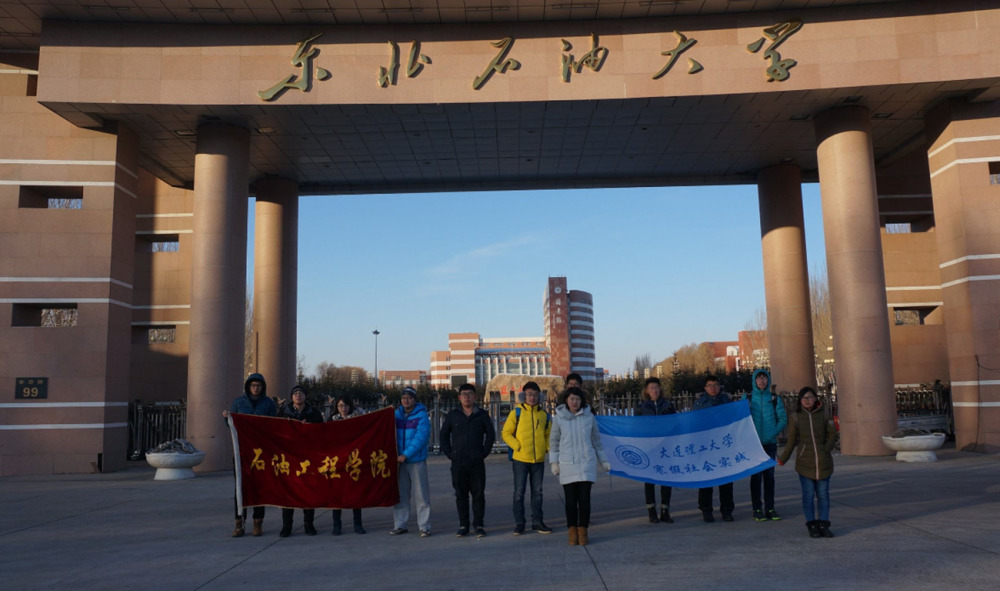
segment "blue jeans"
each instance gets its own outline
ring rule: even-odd
[[[532,525],[543,523],[543,492],[542,488],[545,462],[525,463],[513,459],[514,490],[513,499],[513,513],[516,525],[525,526],[525,518],[524,499],[527,482],[530,475]]]
[[[829,495],[829,490],[830,476],[822,480],[815,480],[799,475],[802,491],[803,510],[807,521],[812,521],[817,519],[815,513],[814,498],[818,498],[819,511],[819,515],[818,519],[822,521],[829,521],[829,515],[830,504]]]

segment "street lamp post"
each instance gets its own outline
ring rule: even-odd
[[[378,388],[378,377],[377,360],[378,354],[377,341],[380,331],[376,328],[372,333],[375,337],[375,366],[374,379],[375,391],[377,394]]]

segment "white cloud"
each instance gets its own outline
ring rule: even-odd
[[[484,259],[491,259],[503,257],[512,254],[521,247],[537,243],[538,237],[531,235],[523,235],[512,240],[495,243],[473,249],[456,255],[444,262],[429,269],[428,274],[435,279],[440,279],[462,275],[474,272]]]

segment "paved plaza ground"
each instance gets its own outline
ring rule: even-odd
[[[648,524],[641,484],[601,475],[595,489],[590,547],[567,546],[561,489],[550,473],[545,480],[545,517],[555,534],[512,536],[511,468],[503,455],[488,460],[486,538],[455,539],[457,523],[446,458],[430,458],[433,537],[422,540],[414,531],[399,538],[390,537],[391,509],[365,510],[366,536],[346,533],[332,538],[329,510],[317,511],[318,537],[303,536],[299,513],[292,538],[279,539],[280,511],[268,508],[264,537],[232,539],[232,477],[228,474],[203,475],[189,482],[153,482],[151,469],[138,465],[119,474],[0,478],[0,587],[6,590],[51,589],[209,590],[230,589],[498,590],[549,589],[573,590],[694,589],[804,589],[995,590],[1000,588],[1000,458],[944,450],[937,465],[906,465],[889,458],[838,458],[831,488],[834,539],[809,539],[801,512],[798,481],[792,466],[778,468],[777,505],[784,521],[757,523],[751,519],[747,480],[736,483],[737,522],[703,524],[696,506],[696,491],[675,489],[672,511],[676,524]]]

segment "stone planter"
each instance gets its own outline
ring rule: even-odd
[[[896,452],[896,460],[903,462],[934,462],[938,460],[934,450],[940,449],[947,437],[940,432],[928,435],[913,435],[900,438],[894,438],[887,436],[883,436],[883,441],[887,448]]]
[[[195,474],[192,468],[200,464],[205,459],[205,452],[199,452],[192,453],[146,453],[146,460],[152,467],[157,468],[154,480],[179,480],[195,478]]]

